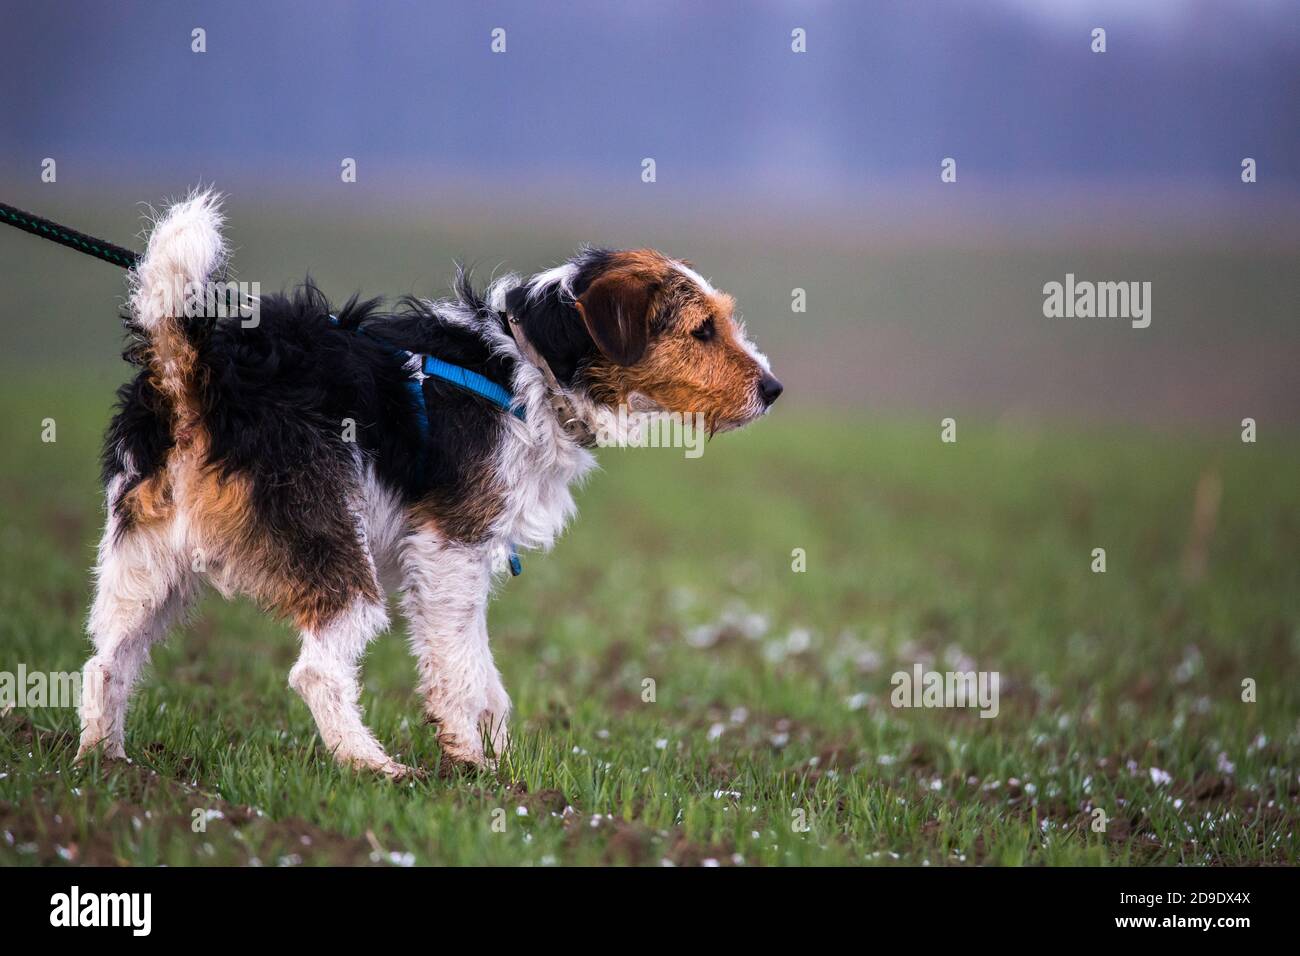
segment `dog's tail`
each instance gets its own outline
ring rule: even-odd
[[[183,200],[173,203],[158,216],[148,238],[146,251],[130,274],[130,302],[135,324],[146,339],[144,355],[157,387],[170,399],[177,410],[193,409],[197,376],[196,336],[207,330],[211,321],[192,305],[208,302],[205,287],[212,277],[225,271],[228,251],[220,230],[224,220],[220,209],[221,197],[213,191],[195,191]]]

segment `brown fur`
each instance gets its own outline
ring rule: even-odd
[[[606,296],[616,295],[623,304],[625,321],[636,322],[629,338],[646,343],[631,365],[618,361],[627,354],[611,354],[601,347],[606,358],[590,371],[595,399],[611,406],[626,402],[633,393],[641,393],[667,411],[703,415],[710,431],[740,423],[751,404],[763,370],[744,346],[734,317],[735,301],[726,293],[707,294],[656,251],[640,250],[619,255],[617,263],[591,286],[602,288],[593,305],[602,308]],[[714,338],[704,343],[691,334],[710,318],[713,322]],[[577,303],[589,327],[593,324],[589,289]],[[608,308],[602,313],[605,335],[614,335]]]
[[[175,429],[178,439],[162,472],[134,487],[121,502],[134,527],[171,520],[180,504],[192,522],[192,539],[218,577],[277,615],[289,619],[302,629],[315,630],[329,623],[358,598],[379,602],[381,590],[354,529],[319,543],[328,554],[307,573],[302,561],[259,522],[252,508],[252,486],[247,474],[225,474],[207,459],[207,438],[201,427],[192,426],[182,434],[179,422]]]
[[[592,283],[575,304],[598,348],[614,363],[621,366],[631,366],[640,360],[648,344],[650,333],[650,319],[659,308],[673,269],[667,259],[653,250],[636,250],[617,254],[609,267]]]
[[[178,324],[179,318],[171,317],[161,321],[149,340],[148,363],[153,388],[164,398],[163,404],[170,412],[173,422],[173,431],[178,441],[186,439],[200,423],[200,394],[207,382],[206,371],[199,365],[197,353]]]
[[[117,509],[128,527],[152,525],[169,520],[174,512],[174,506],[170,481],[166,470],[142,481],[129,491],[122,495],[117,504]]]
[[[483,470],[475,474],[465,488],[459,489],[454,496],[428,495],[410,508],[408,514],[413,527],[428,526],[437,530],[441,536],[448,540],[466,544],[480,543],[489,536],[492,527],[505,509],[505,492],[495,476]]]

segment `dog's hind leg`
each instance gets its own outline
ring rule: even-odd
[[[486,735],[497,758],[503,754],[508,745],[507,723],[511,706],[489,649],[486,612],[491,582],[490,552],[484,547],[448,543],[431,531],[420,531],[408,536],[403,545],[402,561],[404,577],[402,607],[408,619],[410,646],[417,660],[420,690],[428,719],[438,724],[439,745],[452,759],[482,766],[489,762],[482,743]]]
[[[87,625],[96,651],[84,667],[82,689],[79,758],[99,746],[108,757],[124,758],[124,725],[129,698],[142,668],[148,660],[150,647],[184,614],[198,588],[186,558],[173,539],[170,520],[120,529],[112,516],[101,544],[96,572],[96,591]]]
[[[325,745],[339,763],[359,769],[369,769],[397,779],[410,774],[412,769],[391,759],[363,721],[360,703],[359,665],[368,643],[388,626],[387,612],[382,602],[359,595],[352,604],[327,622],[303,630],[301,655],[290,673],[289,684],[304,700],[314,717]]]

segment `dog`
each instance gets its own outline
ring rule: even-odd
[[[194,315],[193,292],[228,275],[220,196],[196,191],[158,216],[130,280],[127,357],[141,369],[121,390],[102,454],[107,518],[99,548],[88,628],[95,650],[84,669],[79,758],[94,750],[122,759],[128,698],[153,645],[184,616],[205,583],[227,597],[245,595],[298,629],[302,648],[287,680],[311,710],[325,746],[341,764],[401,779],[416,771],[392,759],[361,719],[358,671],[367,644],[389,626],[386,593],[400,593],[424,709],[444,755],[464,765],[490,766],[507,750],[510,703],[489,647],[486,612],[492,587],[521,549],[549,549],[576,510],[571,489],[594,466],[592,435],[619,427],[617,409],[630,407],[703,416],[710,434],[744,426],[766,413],[783,389],[733,313],[734,301],[687,264],[651,250],[582,250],[564,264],[526,279],[506,274],[480,294],[459,269],[454,297],[436,302],[406,298],[388,312],[355,296],[336,312],[311,281],[292,294],[259,297],[257,322]]]

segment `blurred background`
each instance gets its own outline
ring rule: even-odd
[[[444,293],[458,257],[488,276],[551,267],[583,243],[664,248],[730,291],[787,390],[768,418],[687,460],[680,449],[601,451],[602,475],[579,492],[581,518],[550,556],[531,555],[491,608],[493,646],[515,704],[520,775],[530,793],[620,822],[620,829],[534,807],[508,840],[488,831],[488,811],[519,794],[485,783],[483,813],[466,815],[460,788],[385,788],[335,772],[305,709],[284,690],[296,642],[250,604],[209,600],[184,638],[159,648],[127,733],[135,768],[84,792],[71,768],[76,715],[52,708],[0,717],[0,862],[216,863],[373,861],[375,840],[420,862],[1084,863],[1293,863],[1300,858],[1300,401],[1300,6],[1293,0],[869,0],[865,2],[83,2],[7,6],[0,36],[0,199],[138,249],[143,212],[203,182],[225,190],[237,277],[273,291],[312,275],[331,297]],[[73,670],[85,660],[91,562],[103,519],[95,458],[115,388],[130,372],[120,359],[121,270],[0,227],[0,669]],[[365,666],[367,718],[395,754],[435,767],[433,736],[413,718],[413,672],[401,640],[376,641]],[[892,707],[890,674],[920,666],[1000,673],[1001,717]],[[1072,273],[1081,280],[1151,283],[1150,320],[1045,318],[1043,287]],[[212,829],[200,856],[190,828],[193,782],[256,824]],[[815,832],[794,832],[791,810],[814,806]],[[1089,826],[1094,806],[1114,810],[1104,838]],[[958,419],[958,444],[939,442],[942,417]],[[647,674],[661,681],[654,707],[640,696]],[[1258,443],[1240,440],[1246,417],[1258,420]]]
[[[1242,417],[1295,424],[1300,290],[1300,7],[1290,0],[1013,0],[840,3],[460,3],[222,2],[78,4],[58,0],[10,9],[0,45],[0,194],[7,201],[125,244],[137,244],[142,210],[201,182],[226,190],[238,277],[274,290],[312,274],[331,296],[443,292],[457,257],[488,274],[550,266],[583,242],[616,246],[655,245],[689,260],[738,298],[743,315],[788,387],[782,411],[850,408],[875,414],[1127,422],[1235,428]],[[86,377],[118,380],[116,308],[124,285],[116,269],[7,230],[0,238],[6,290],[0,362],[31,372],[76,360]],[[1141,331],[1120,320],[1044,318],[1042,286],[1070,272],[1082,279],[1152,282],[1152,325]],[[944,157],[957,160],[957,182],[939,181]],[[1241,182],[1242,158],[1257,161],[1258,182]],[[356,159],[357,182],[341,182],[342,159]],[[1093,28],[1106,29],[1106,53],[1091,52]],[[807,53],[791,52],[793,28],[805,29]],[[44,158],[57,161],[57,182],[40,181]],[[505,29],[506,53],[492,53],[491,30]],[[807,312],[791,311],[793,289],[806,289]],[[656,160],[656,182],[641,181],[643,159]],[[193,29],[205,30],[206,53],[191,51]]]

